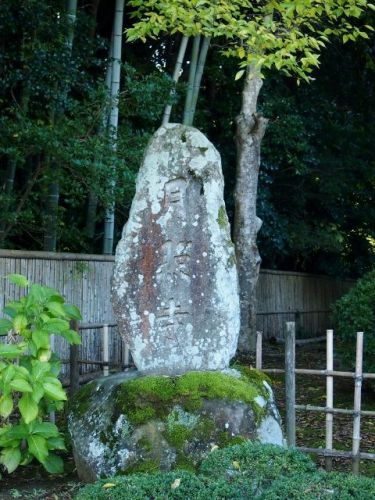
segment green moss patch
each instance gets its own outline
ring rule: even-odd
[[[258,375],[252,375],[252,379],[247,375],[237,378],[218,372],[189,372],[183,375],[171,377],[159,376],[148,376],[128,381],[119,386],[116,398],[116,407],[126,415],[130,423],[136,425],[142,424],[154,419],[165,419],[176,404],[188,412],[192,412],[201,408],[204,399],[222,399],[230,401],[241,401],[251,405],[256,415],[263,410],[256,402],[255,398],[260,395],[267,398],[267,392],[261,382],[257,379]]]

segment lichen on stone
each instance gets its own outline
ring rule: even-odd
[[[224,205],[221,205],[218,212],[217,222],[218,222],[220,228],[222,229],[227,227],[229,223],[228,220],[227,213],[226,215],[226,210]]]

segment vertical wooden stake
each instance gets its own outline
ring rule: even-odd
[[[258,331],[256,333],[257,337],[256,338],[256,369],[261,370],[262,368],[262,332]]]
[[[326,413],[326,450],[333,450],[333,413]],[[327,330],[327,337],[326,352],[327,360],[326,369],[332,371],[333,369],[333,330]],[[326,376],[326,409],[333,409],[333,376]],[[325,457],[325,466],[327,471],[332,471],[332,457],[328,456],[330,457]]]
[[[70,394],[71,396],[78,390],[79,386],[79,364],[78,360],[79,356],[79,346],[75,344],[70,345],[70,371],[69,375],[70,383]],[[78,321],[72,320],[70,323],[70,328],[78,333],[79,333],[79,328]]]
[[[363,332],[357,332],[356,355],[355,380],[354,401],[354,413],[355,411],[353,422],[353,442],[352,446],[353,460],[352,466],[354,474],[359,475],[360,461],[359,456],[361,435],[360,437],[361,409],[361,400],[362,378],[363,345]]]
[[[107,324],[104,324],[103,327],[103,376],[105,377],[109,375],[109,329]]]
[[[126,369],[129,365],[130,361],[129,352],[129,348],[128,344],[124,341],[123,342],[123,364]]]
[[[295,401],[295,322],[286,322],[285,363],[285,389],[286,411],[286,423],[287,443],[289,447],[296,447],[296,424]]]

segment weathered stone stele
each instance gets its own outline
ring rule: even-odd
[[[239,309],[238,284],[234,251],[223,198],[223,178],[219,153],[203,134],[193,128],[174,123],[158,129],[150,142],[137,178],[136,192],[129,217],[116,251],[112,298],[119,329],[129,345],[135,365],[142,373],[176,374],[191,370],[219,370],[227,367],[236,350],[239,328]]]

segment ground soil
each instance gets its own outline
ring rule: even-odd
[[[0,500],[9,500],[14,498],[32,500],[72,500],[81,485],[75,472],[72,456],[68,454],[65,458],[66,462],[66,475],[55,477],[48,476],[40,467],[30,466],[19,470],[9,478],[5,474],[0,482]],[[313,447],[325,447],[325,414],[298,411],[297,416],[297,446]],[[298,375],[296,391],[298,404],[307,404],[319,406],[325,406],[325,377]],[[296,362],[298,368],[311,368],[324,369],[326,360],[324,343],[307,345],[296,348]],[[351,451],[353,422],[351,416],[341,415],[334,417],[334,449]],[[353,409],[354,385],[353,379],[334,379],[334,407]],[[284,362],[284,346],[279,344],[266,343],[264,347],[263,362],[264,368],[283,368]],[[363,418],[361,424],[361,451],[375,452],[375,418]],[[284,395],[284,375],[271,376],[278,405],[283,419],[285,414]],[[362,394],[362,409],[375,410],[375,394],[371,388],[364,388]],[[333,459],[333,469],[337,471],[351,472],[351,461],[347,459]],[[361,474],[375,477],[375,461],[361,461]],[[251,356],[241,360],[248,365],[255,366],[255,360]],[[324,458],[312,456],[319,466],[324,468]],[[335,359],[335,369],[349,369],[340,365],[339,359]]]

